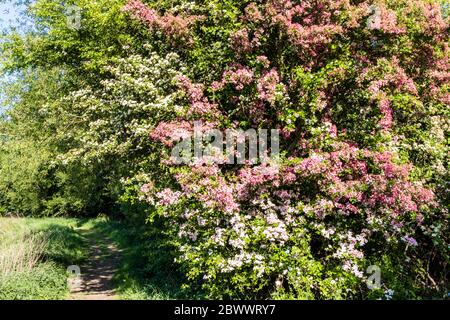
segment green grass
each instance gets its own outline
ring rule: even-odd
[[[0,300],[5,299],[35,300],[44,299],[66,299],[69,294],[66,269],[70,265],[82,265],[89,255],[89,241],[105,246],[103,251],[107,251],[107,243],[102,242],[106,238],[113,242],[121,251],[121,259],[118,271],[113,280],[120,299],[131,300],[161,300],[197,297],[181,288],[183,278],[174,265],[170,250],[161,244],[160,231],[155,228],[131,226],[123,222],[111,220],[106,218],[88,219],[48,218],[0,218]],[[31,254],[18,255],[12,254],[22,250]],[[2,256],[5,263],[3,267],[8,272],[2,272]]]
[[[181,289],[182,277],[173,265],[173,259],[166,247],[162,246],[157,232],[152,232],[151,229],[145,226],[138,227],[129,225],[124,222],[116,221],[97,220],[94,227],[102,234],[107,236],[115,242],[118,247],[122,250],[122,257],[119,269],[114,278],[117,290],[121,299],[130,300],[163,300],[187,298],[187,294]]]
[[[0,300],[21,299],[19,300],[65,299],[69,293],[66,270],[69,265],[81,264],[87,256],[87,250],[84,239],[76,229],[80,225],[80,221],[76,219],[50,218],[0,218]]]

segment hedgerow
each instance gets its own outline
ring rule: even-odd
[[[448,170],[444,164],[448,162],[448,71],[449,65],[448,24],[441,15],[439,4],[425,1],[379,1],[375,3],[339,1],[273,1],[215,1],[160,11],[139,1],[129,1],[123,10],[150,31],[150,36],[170,45],[181,56],[186,56],[187,72],[175,78],[185,97],[182,112],[158,124],[150,136],[171,150],[184,131],[184,136],[192,135],[193,121],[203,121],[206,131],[211,128],[227,129],[274,128],[281,130],[281,155],[277,164],[247,164],[231,166],[211,157],[196,158],[188,165],[176,165],[168,155],[161,164],[169,167],[176,182],[163,186],[150,183],[143,186],[142,191],[148,202],[156,206],[156,214],[166,218],[172,239],[179,247],[177,261],[186,270],[187,276],[215,298],[333,298],[384,297],[384,290],[394,290],[396,297],[409,298],[445,293],[447,251],[445,247],[448,211]],[[385,276],[382,289],[369,291],[365,284],[367,267],[377,265]],[[217,47],[223,49],[212,64],[208,58]],[[436,269],[429,269],[432,259]]]
[[[9,211],[16,203],[30,212],[77,214],[105,210],[117,211],[137,223],[147,222],[165,238],[163,244],[187,278],[186,285],[213,298],[291,298],[295,299],[402,298],[444,297],[448,294],[449,120],[449,41],[448,6],[433,0],[364,1],[297,0],[100,1],[92,6],[86,0],[75,1],[84,11],[80,30],[68,30],[57,4],[50,0],[39,0],[34,12],[40,31],[32,35],[31,47],[18,35],[10,36],[2,47],[9,70],[20,71],[52,86],[31,82],[30,96],[19,92],[10,113],[13,121],[6,122],[4,149],[11,149],[11,141],[46,139],[41,166],[24,168],[36,174],[24,185],[13,179],[0,179],[8,197],[0,196],[0,204]],[[180,140],[193,142],[195,127],[206,133],[211,130],[277,129],[280,133],[280,155],[271,162],[226,164],[223,153],[197,156],[182,165],[171,156]],[[369,288],[366,283],[374,266],[381,271],[381,287]],[[28,205],[22,194],[32,195],[33,206]]]

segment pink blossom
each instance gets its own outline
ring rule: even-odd
[[[285,172],[285,173],[282,178],[283,178],[283,183],[286,184],[290,184],[296,181],[297,179],[295,173],[291,172],[287,171],[289,172]]]
[[[177,77],[177,81],[180,88],[184,90],[187,94],[191,102],[201,101],[204,97],[204,86],[201,84],[193,84],[189,78],[185,76],[181,75]]]
[[[145,194],[149,193],[154,188],[154,184],[152,183],[146,183],[148,184],[144,184],[140,189],[141,192]]]
[[[239,171],[239,176],[241,183],[254,186],[268,182],[272,182],[279,178],[279,173],[278,168],[268,165],[259,165],[261,166],[256,166],[252,168],[244,168]]]
[[[263,100],[268,102],[273,103],[275,100],[277,85],[280,84],[280,78],[278,73],[276,69],[273,69],[268,72],[267,72],[258,80],[257,87],[259,98]]]
[[[380,122],[380,125],[383,130],[387,130],[391,129],[393,117],[392,110],[390,107],[390,101],[386,98],[382,98],[380,102],[380,110],[383,116]]]
[[[219,111],[217,105],[209,102],[208,98],[204,97],[204,86],[200,84],[196,84],[192,83],[188,77],[184,76],[178,76],[177,79],[179,87],[186,93],[190,102],[190,108],[188,114],[191,115],[206,115],[204,114],[218,115]]]
[[[441,8],[438,3],[424,3],[422,2],[418,5],[422,6],[422,11],[425,18],[425,23],[423,28],[425,33],[428,35],[432,35],[437,34],[445,30],[448,26],[442,15]]]
[[[309,175],[323,173],[326,169],[326,165],[324,161],[324,157],[320,155],[316,154],[314,154],[310,157],[305,159],[296,167],[296,171],[297,171],[303,175]]]
[[[149,27],[158,29],[162,31],[168,36],[187,39],[189,36],[189,28],[193,23],[201,18],[197,16],[181,17],[183,16],[175,16],[170,13],[160,16],[157,11],[148,7],[139,0],[129,0],[127,4],[122,9],[122,11],[130,13],[131,16],[145,24]]]
[[[160,122],[156,128],[151,131],[150,137],[154,140],[160,141],[167,146],[171,147],[175,141],[179,141],[181,139],[191,138],[193,131],[193,126],[190,122],[186,121],[172,121],[170,122]]]
[[[238,54],[246,53],[250,52],[252,49],[252,43],[249,38],[248,30],[246,29],[242,29],[237,31],[231,36],[231,42],[234,49]]]
[[[290,200],[292,197],[291,192],[290,192],[287,190],[278,190],[280,191],[276,191],[275,194],[277,196],[283,200],[286,201],[286,200]]]
[[[171,205],[179,201],[179,200],[182,195],[182,193],[178,191],[175,192],[168,188],[167,188],[156,194],[156,196],[160,199],[159,202],[160,205]]]
[[[264,68],[268,68],[270,66],[270,62],[266,56],[258,56],[256,59],[258,63],[260,63]]]
[[[231,84],[236,90],[240,91],[244,89],[244,87],[252,83],[253,82],[254,74],[252,70],[248,68],[238,64],[233,66],[232,65],[232,70],[228,70],[224,72],[222,80],[220,84],[216,82],[215,87],[218,88],[222,88],[226,84]]]
[[[265,103],[259,100],[250,104],[249,112],[252,119],[253,123],[258,124],[264,121],[264,117],[266,112],[266,108]]]
[[[380,6],[379,7],[381,16],[380,17],[380,22],[379,29],[387,33],[398,34],[404,33],[405,32],[405,28],[399,27],[397,23],[397,16],[396,12],[388,9],[384,6],[382,5]]]
[[[245,19],[249,22],[253,22],[255,23],[260,22],[263,18],[263,17],[258,7],[255,3],[250,3],[245,9]]]

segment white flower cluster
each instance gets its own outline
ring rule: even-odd
[[[180,75],[181,66],[177,55],[172,53],[163,58],[152,51],[147,56],[135,55],[114,60],[103,70],[110,75],[108,79],[102,80],[96,87],[90,86],[72,93],[64,102],[67,106],[61,121],[67,122],[68,131],[65,135],[69,135],[73,138],[72,147],[62,158],[66,162],[82,158],[85,163],[98,162],[109,156],[113,156],[117,159],[130,157],[134,153],[141,153],[147,149],[150,142],[148,136],[150,131],[161,118],[168,114],[177,114],[182,108],[175,103],[180,92],[174,84],[174,79]]]

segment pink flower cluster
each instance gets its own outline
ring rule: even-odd
[[[385,78],[372,81],[368,90],[374,94],[378,94],[382,88],[391,86],[393,88],[397,90],[402,90],[406,92],[414,95],[418,94],[417,88],[412,78],[408,76],[403,68],[399,64],[399,58],[393,57],[391,61],[384,59],[379,59],[379,65],[387,64],[390,68],[390,72],[383,77]],[[368,70],[364,70],[363,77],[368,73]],[[379,66],[374,67],[379,69]]]
[[[178,191],[175,192],[168,188],[167,188],[156,194],[156,196],[160,199],[159,202],[160,205],[172,205],[178,202],[180,198],[182,195],[182,193]]]
[[[286,31],[291,42],[297,46],[302,50],[306,50],[309,54],[316,55],[319,48],[332,40],[332,36],[343,31],[342,27],[333,21],[339,11],[335,9],[341,6],[342,1],[327,1],[316,3],[309,1],[303,1],[302,3],[295,5],[289,0],[274,0],[267,3],[265,9],[265,14],[270,19],[273,24],[282,26]]]
[[[391,129],[392,125],[393,117],[393,112],[390,106],[390,102],[388,98],[384,97],[383,97],[380,102],[380,110],[383,117],[382,118],[379,124],[383,130],[387,130]]]
[[[122,10],[129,13],[132,17],[148,26],[148,27],[158,29],[168,36],[175,38],[179,38],[187,40],[189,39],[189,27],[202,17],[195,16],[187,16],[189,17],[176,16],[170,13],[167,13],[161,16],[157,11],[148,7],[142,2],[139,0],[129,0]]]
[[[381,6],[378,6],[380,13],[379,21],[379,25],[375,26],[376,29],[380,29],[384,32],[394,34],[400,34],[405,33],[406,29],[398,26],[397,19],[397,13],[394,11],[387,8],[383,5],[379,5]]]
[[[315,175],[323,173],[327,170],[327,165],[326,167],[325,159],[322,155],[318,154],[314,154],[309,157],[303,160],[302,161],[299,165],[295,167],[295,171],[306,175]]]
[[[238,180],[236,187],[238,194],[239,199],[246,199],[257,194],[255,190],[262,186],[264,191],[264,184],[270,183],[273,186],[280,186],[280,177],[279,168],[269,165],[265,164],[252,167],[248,167],[244,168],[239,171]]]
[[[431,70],[429,71],[430,85],[430,96],[440,102],[444,104],[450,105],[450,93],[447,89],[446,91],[444,87],[450,83],[450,48],[448,44],[445,44],[442,49],[442,53],[440,54],[444,57],[440,57],[435,54],[430,60],[430,64]]]
[[[214,208],[221,210],[226,213],[231,213],[239,211],[240,207],[239,203],[235,199],[235,189],[233,185],[229,183],[224,179],[218,177],[214,183],[212,184],[208,181],[203,180],[205,187],[205,192],[198,195],[198,199],[207,207]]]
[[[144,184],[140,189],[141,192],[145,194],[147,194],[153,190],[154,188],[154,184],[152,183],[146,183],[148,184]]]
[[[193,133],[193,126],[191,122],[180,120],[181,121],[161,122],[159,123],[156,128],[152,130],[150,134],[150,138],[161,142],[168,147],[172,147],[174,142],[191,137]]]
[[[254,3],[250,3],[245,9],[245,20],[252,23],[252,22],[255,23],[261,22],[263,20],[263,16],[257,5]]]
[[[259,124],[264,123],[264,118],[266,110],[266,107],[263,101],[259,100],[252,102],[249,107],[249,114],[251,119],[254,124]]]
[[[247,53],[251,52],[253,47],[252,41],[250,40],[248,30],[246,29],[241,29],[232,34],[231,39],[231,44],[235,51],[240,54]]]
[[[263,56],[258,56],[256,60],[259,63],[265,68],[269,68],[270,66],[270,62],[268,58],[266,56],[262,55]]]
[[[393,57],[389,62],[387,59],[380,59],[377,65],[372,68],[364,68],[362,74],[358,80],[360,83],[365,80],[371,80],[369,86],[367,90],[373,95],[372,100],[378,100],[378,102],[382,118],[379,124],[384,131],[391,130],[393,123],[393,111],[391,107],[391,102],[389,97],[389,93],[395,94],[398,91],[407,93],[416,96],[419,94],[414,80],[406,73],[405,69],[400,66],[400,62],[397,57]],[[384,73],[383,78],[374,80],[370,79],[373,73],[381,72],[380,71]],[[384,72],[384,71],[387,66],[388,72]]]
[[[442,15],[441,7],[436,3],[428,3],[421,1],[417,1],[416,5],[421,8],[424,18],[425,16],[425,21],[422,28],[425,34],[430,35],[438,36],[442,36],[442,33],[448,26]]]
[[[325,202],[315,207],[316,212],[319,212],[321,217],[336,210],[346,215],[361,214],[364,207],[391,213],[395,216],[400,216],[410,212],[418,213],[423,206],[435,206],[434,195],[432,191],[426,188],[419,182],[412,183],[407,179],[412,166],[396,164],[393,160],[393,154],[385,152],[381,153],[358,148],[345,143],[335,144],[336,150],[328,153],[316,153],[293,167],[294,172],[301,177],[306,178],[319,175],[318,186],[329,197],[332,202]],[[383,173],[369,172],[367,162],[374,162]],[[293,174],[290,167],[284,169],[283,174]]]
[[[258,81],[257,85],[258,95],[261,100],[266,101],[270,103],[274,103],[275,102],[277,87],[280,83],[280,77],[276,69],[272,69],[264,74]]]
[[[218,174],[220,173],[215,169],[211,170],[207,168],[215,168],[212,166],[200,166],[191,171],[180,173],[176,175],[177,182],[181,185],[184,195],[188,197],[193,197],[202,203],[205,207],[218,209],[227,213],[231,213],[239,211],[239,204],[236,200],[236,194],[234,185]]]
[[[216,104],[211,103],[208,98],[204,96],[204,86],[200,84],[193,84],[190,79],[184,76],[180,76],[177,78],[179,87],[187,94],[190,104],[188,115],[204,115],[208,114],[213,115],[218,115],[219,112]]]
[[[214,82],[211,87],[215,92],[224,88],[226,84],[231,84],[236,90],[240,91],[244,89],[248,85],[252,83],[254,79],[254,74],[252,70],[246,67],[239,64],[233,65],[231,70],[225,71],[222,77],[222,80],[218,82]]]

